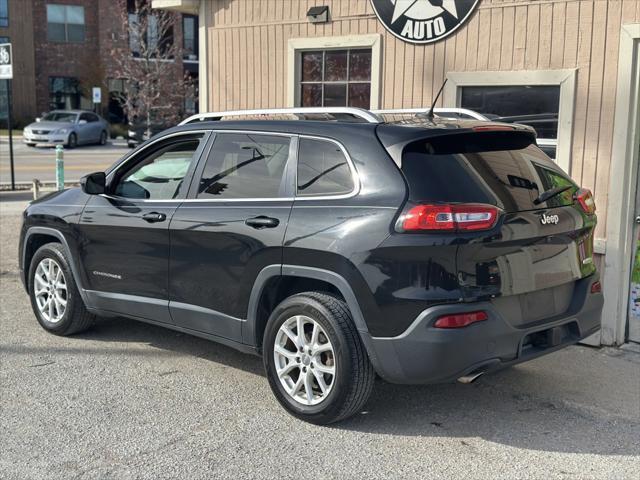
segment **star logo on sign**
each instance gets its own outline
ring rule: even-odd
[[[456,0],[391,0],[394,6],[393,14],[391,24],[403,15],[416,20],[426,20],[437,16],[446,11],[457,19],[458,16],[456,4]]]
[[[477,7],[481,0],[370,0],[377,18],[390,33],[401,40],[416,44],[425,44],[437,42],[452,34],[468,20],[473,12]]]

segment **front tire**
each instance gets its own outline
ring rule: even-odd
[[[102,131],[100,136],[99,145],[103,145],[102,146],[106,145],[107,141],[107,133],[106,131]]]
[[[75,133],[71,133],[68,138],[67,147],[70,149],[76,148],[78,144],[77,141],[77,136]]]
[[[343,420],[359,412],[369,398],[375,378],[375,373],[352,319],[349,309],[343,300],[328,294],[317,292],[305,292],[287,298],[273,310],[265,330],[263,345],[263,360],[270,386],[279,403],[292,415],[307,422],[322,425]]]
[[[50,243],[44,245],[37,250],[30,263],[28,283],[32,308],[40,325],[47,331],[54,334],[65,336],[81,332],[91,327],[96,317],[88,312],[77,289],[66,253],[61,244],[57,243]]]

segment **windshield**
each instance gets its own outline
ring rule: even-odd
[[[77,115],[76,113],[64,112],[50,112],[43,117],[43,121],[65,122],[70,123],[75,123]]]

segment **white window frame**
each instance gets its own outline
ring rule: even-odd
[[[371,110],[379,108],[380,103],[382,36],[378,34],[370,34],[366,35],[359,35],[328,37],[296,38],[288,39],[288,57],[287,72],[288,84],[287,107],[295,107],[300,105],[300,93],[298,87],[301,75],[301,52],[312,50],[333,50],[363,48],[370,48],[372,53],[371,62],[371,77],[370,106]]]
[[[543,86],[560,86],[557,145],[556,152],[556,161],[560,167],[569,173],[571,166],[571,157],[576,78],[577,69],[562,69],[558,70],[510,71],[447,72],[447,82],[444,92],[444,106],[460,107],[462,87],[473,86],[518,86],[522,85]]]

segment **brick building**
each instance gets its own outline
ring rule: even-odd
[[[55,108],[81,108],[92,109],[91,88],[97,86],[102,88],[102,103],[99,111],[112,122],[122,121],[122,112],[112,95],[114,90],[122,89],[122,79],[113,78],[114,65],[111,53],[115,48],[127,48],[127,25],[123,23],[123,13],[132,9],[132,0],[0,0],[0,43],[11,41],[15,59],[13,87],[13,114],[18,124],[31,121],[42,112]],[[182,13],[173,30],[173,42],[180,42],[184,54],[175,60],[175,76],[177,81],[183,78],[185,70],[197,79],[198,72],[197,17]],[[6,81],[0,81],[0,122],[6,118]],[[185,105],[185,111],[195,110],[195,104]]]

